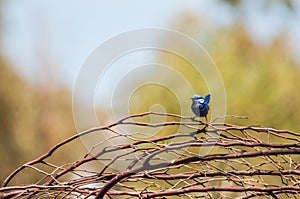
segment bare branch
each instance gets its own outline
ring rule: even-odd
[[[106,196],[110,198],[167,198],[174,195],[192,198],[198,196],[212,198],[216,197],[229,198],[251,198],[261,196],[267,196],[275,198],[292,197],[300,194],[300,133],[272,128],[215,123],[215,119],[209,123],[194,120],[190,117],[167,113],[147,112],[128,116],[114,123],[100,127],[93,128],[75,135],[57,144],[46,153],[39,157],[19,167],[7,177],[0,188],[0,198],[86,198],[91,197],[102,198]],[[93,146],[80,158],[61,165],[51,162],[49,158],[54,158],[58,149],[62,149],[78,140],[93,133],[99,133],[106,138],[101,140]],[[19,185],[12,185],[12,180],[19,177],[24,171],[42,176],[38,181]],[[167,122],[156,123],[146,122],[145,116],[151,116],[168,118]],[[123,126],[138,127],[139,131],[124,131],[116,127]],[[89,165],[95,162],[100,162],[96,168]],[[110,142],[123,137],[124,141]],[[238,116],[229,116],[240,119],[245,118]],[[105,137],[107,132],[112,133]]]

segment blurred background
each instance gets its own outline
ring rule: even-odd
[[[227,115],[246,115],[250,117],[245,121],[233,121],[239,124],[261,125],[300,132],[300,96],[299,92],[300,86],[300,2],[296,0],[257,0],[249,1],[235,0],[227,1],[223,0],[203,1],[190,0],[186,1],[124,1],[93,1],[87,3],[83,1],[40,1],[36,0],[20,1],[12,0],[8,1],[2,0],[0,4],[0,122],[0,181],[20,165],[35,158],[45,152],[56,143],[76,133],[72,113],[72,89],[78,73],[82,64],[92,50],[111,37],[122,32],[145,27],[162,27],[174,29],[189,35],[203,45],[219,68],[225,86],[227,98]],[[175,100],[163,91],[158,95],[145,97],[147,89],[135,96],[137,99],[132,112],[147,111],[154,101],[158,102],[169,101],[164,106],[167,112],[178,113]],[[75,150],[60,153],[57,158],[67,160],[79,155],[85,148],[79,144]],[[99,105],[99,113],[104,124],[109,120],[109,116],[105,111],[105,105]],[[177,60],[167,57],[158,56],[156,60],[168,60],[170,65],[176,67]],[[29,175],[25,178],[35,178]],[[163,41],[173,43],[177,41]]]

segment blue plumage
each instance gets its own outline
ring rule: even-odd
[[[209,109],[210,94],[209,94],[205,96],[205,98],[199,95],[195,95],[190,99],[192,99],[192,103],[191,108],[194,114],[199,117],[205,117],[207,121],[207,116]]]

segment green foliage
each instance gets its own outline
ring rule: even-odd
[[[218,67],[224,82],[226,91],[227,115],[243,115],[250,116],[248,120],[235,120],[235,123],[261,125],[296,131],[300,131],[299,119],[300,111],[300,94],[297,92],[300,87],[300,74],[299,67],[289,53],[285,34],[278,38],[269,46],[260,46],[252,41],[242,26],[237,26],[215,32],[213,37],[210,35],[202,36],[198,39],[199,32],[189,32],[188,34],[194,37],[201,43],[205,39],[205,47]],[[185,90],[186,84],[167,74],[151,74],[156,76],[160,75],[172,82],[172,87],[155,89],[146,88],[141,94],[139,100],[135,100],[133,113],[149,110],[153,105],[158,103],[165,107],[166,112],[189,115],[193,115],[190,109],[191,102]],[[203,95],[209,92],[205,82],[205,78],[196,74],[189,63],[177,56],[165,53],[158,56],[158,63],[162,63],[170,67],[175,70],[194,85],[197,85],[196,92]],[[165,40],[166,46],[175,44],[179,47],[192,52],[188,45],[175,41]],[[178,104],[178,97],[186,96],[183,104]],[[181,90],[173,95],[169,95],[170,90]],[[183,30],[190,30],[183,24],[181,24]],[[191,24],[187,25],[194,27],[198,25],[197,23]],[[180,112],[179,106],[183,106],[183,112]],[[215,97],[212,94],[212,102]],[[212,103],[212,109],[214,109],[214,104]],[[226,121],[230,122],[231,118]]]
[[[287,42],[283,36],[277,39],[271,46],[265,47],[259,46],[252,42],[246,33],[242,28],[234,28],[222,32],[214,41],[213,45],[209,47],[209,51],[219,68],[223,78],[226,89],[227,96],[228,114],[243,115],[249,116],[249,120],[244,123],[248,123],[268,126],[287,129],[296,131],[300,131],[299,119],[300,109],[298,105],[300,102],[300,96],[297,91],[300,87],[300,74],[299,67],[290,56],[287,50]]]
[[[266,8],[271,6],[272,5],[276,4],[287,7],[289,9],[292,11],[294,11],[294,10],[296,6],[296,4],[295,6],[292,0],[281,0],[273,1],[275,0],[271,1],[265,0],[264,1],[260,0],[260,3],[266,7]],[[223,2],[227,4],[237,8],[241,6],[240,5],[246,0],[221,0],[221,2]]]

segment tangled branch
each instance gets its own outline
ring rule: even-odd
[[[193,120],[189,117],[164,113],[148,112],[129,116],[117,122],[105,126],[93,128],[75,135],[57,144],[43,155],[19,167],[6,178],[0,189],[0,198],[87,198],[91,197],[100,198],[166,198],[170,196],[179,196],[185,198],[214,198],[218,197],[227,198],[250,198],[260,196],[269,196],[274,198],[295,197],[300,194],[300,133],[270,128],[249,126],[243,126],[213,122],[207,123]],[[77,139],[84,139],[89,136],[92,140],[87,153],[77,160],[61,164],[51,162],[51,159],[59,149],[72,145]],[[17,186],[12,184],[13,180],[27,171],[40,175],[37,181]],[[165,122],[151,122],[152,117],[165,118]]]

